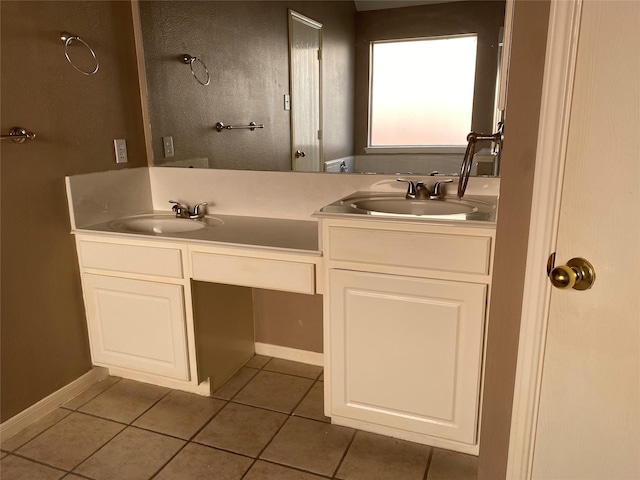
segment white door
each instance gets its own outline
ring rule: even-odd
[[[640,473],[640,240],[640,1],[585,1],[582,8],[573,99],[569,128],[567,154],[558,231],[556,264],[564,264],[573,257],[584,257],[595,266],[596,279],[592,289],[584,291],[553,289],[551,300],[533,464],[533,479],[640,479]]]
[[[168,284],[89,274],[83,274],[87,315],[93,361],[98,365],[122,367],[182,380],[189,380],[189,372],[187,355],[183,293],[181,285]]]
[[[330,273],[331,373],[331,415],[334,421],[340,417],[470,444],[476,444],[477,418],[487,285],[332,269]]]
[[[322,28],[321,24],[290,10],[289,16],[291,107],[292,171],[309,171],[314,172],[321,171],[322,159],[322,130],[321,87],[321,36]]]

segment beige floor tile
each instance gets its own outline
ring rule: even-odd
[[[314,474],[303,472],[286,467],[281,466],[262,461],[257,461],[252,467],[243,480],[323,480],[327,477],[321,477]]]
[[[72,413],[15,452],[21,455],[60,468],[70,470],[87,458],[126,427],[121,424],[79,413]]]
[[[186,442],[170,437],[128,426],[124,431],[74,470],[79,474],[88,476],[97,480],[125,479],[130,480],[145,480],[159,470],[167,462],[184,446]]]
[[[171,390],[157,386],[124,379],[119,382],[87,403],[79,409],[79,411],[89,413],[97,416],[124,423],[131,423]]]
[[[274,358],[268,362],[264,368],[264,370],[287,374],[299,376],[315,380],[319,377],[323,370],[322,367],[276,358]]]
[[[17,433],[8,439],[2,441],[1,448],[8,451],[13,451],[20,447],[38,435],[70,414],[72,411],[58,408],[52,412]]]
[[[63,479],[61,480],[86,480],[86,477],[82,477],[74,474],[72,473],[70,473],[66,475],[68,476],[63,477]]]
[[[173,391],[135,421],[132,425],[188,440],[214,416],[225,404],[223,400],[177,391]]]
[[[330,422],[330,418],[324,415],[324,386],[323,382],[316,382],[295,410],[294,415],[313,419],[325,422]]]
[[[0,463],[0,477],[3,480],[56,480],[60,479],[65,475],[64,471],[59,470],[11,455],[2,459]]]
[[[89,388],[75,397],[63,404],[63,407],[75,410],[94,398],[101,393],[121,380],[119,377],[112,377],[110,376],[103,380],[94,384]]]
[[[194,441],[215,447],[254,457],[258,455],[286,421],[287,415],[254,407],[230,403],[195,437]]]
[[[271,360],[271,357],[255,354],[245,365],[246,367],[257,368],[255,369],[260,369],[265,365]]]
[[[153,480],[187,480],[204,479],[227,480],[240,480],[253,462],[249,458],[218,450],[205,446],[189,443]]]
[[[262,454],[261,458],[323,475],[333,475],[349,444],[354,433],[352,429],[296,417],[291,417]]]
[[[358,431],[338,471],[336,478],[350,480],[423,480],[426,469],[431,447],[379,435]]]
[[[228,381],[212,394],[213,397],[228,400],[232,399],[253,377],[257,374],[259,370],[252,368],[242,367],[238,372],[231,377]]]
[[[477,475],[477,457],[456,452],[434,448],[434,451],[426,480],[447,480],[451,479],[460,480],[475,480]]]
[[[272,372],[267,372],[262,370],[234,397],[234,401],[240,403],[261,407],[286,413],[291,413],[313,384],[312,380],[304,378]]]

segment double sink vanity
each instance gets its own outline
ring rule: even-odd
[[[72,231],[76,240],[93,364],[109,368],[111,374],[206,395],[220,386],[255,353],[250,289],[256,288],[323,296],[323,363],[325,370],[325,413],[333,423],[477,455],[484,347],[493,254],[499,179],[473,178],[462,201],[448,195],[442,200],[406,199],[404,187],[392,176],[344,175],[156,168],[152,167],[67,177],[67,185]],[[194,281],[216,284],[225,289],[204,314],[193,306]],[[208,201],[207,211],[193,219],[175,217],[169,199],[188,205]]]

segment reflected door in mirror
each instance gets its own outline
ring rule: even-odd
[[[289,11],[290,43],[291,107],[292,171],[321,172],[322,154],[321,125],[321,33],[322,25],[293,11]],[[297,152],[304,152],[303,156]]]

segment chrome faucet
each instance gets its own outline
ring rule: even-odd
[[[176,218],[194,219],[195,220],[204,218],[206,211],[207,202],[202,202],[195,205],[193,211],[190,211],[188,206],[185,206],[178,202],[177,201],[169,200],[169,203],[174,204],[172,209],[176,216]]]
[[[403,179],[398,179],[396,181],[405,182],[409,185],[407,191],[405,198],[408,199],[431,200],[440,200],[444,199],[444,192],[441,185],[445,183],[452,183],[453,179],[449,179],[436,182],[433,187],[433,191],[430,191],[424,182],[420,181],[415,183],[411,180]]]

